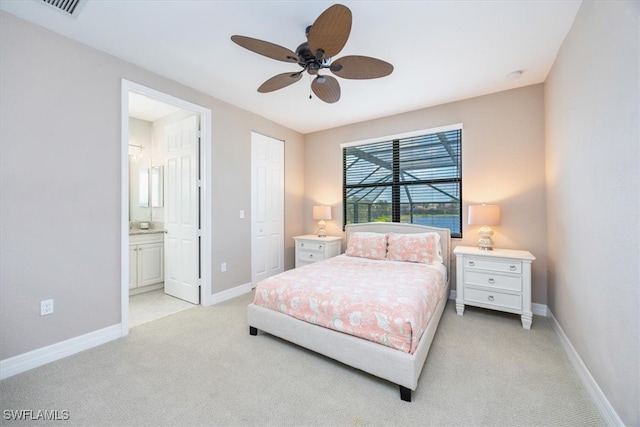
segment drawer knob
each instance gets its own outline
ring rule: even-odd
[[[494,284],[495,282],[494,278],[489,278],[488,281],[489,284]]]
[[[489,301],[494,301],[494,296],[492,295],[490,295],[487,297]]]
[[[318,249],[322,249],[322,245],[318,245]]]
[[[313,254],[309,254],[309,258],[313,258]]]
[[[470,266],[474,266],[475,264],[475,262],[473,261],[469,261],[468,264]]]
[[[301,243],[300,246],[303,247],[304,247],[304,243]]]
[[[514,271],[518,268],[514,265],[510,265],[510,270],[512,271]]]

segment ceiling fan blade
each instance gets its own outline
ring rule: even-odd
[[[352,15],[350,10],[344,5],[336,4],[327,9],[318,17],[309,30],[308,35],[308,43],[311,51],[315,56],[318,49],[324,50],[324,58],[330,58],[338,54],[344,46],[349,36],[352,24]]]
[[[333,103],[337,102],[340,98],[341,92],[340,86],[337,80],[330,76],[323,75],[315,78],[312,82],[311,87],[316,96],[325,102],[329,103]]]
[[[391,64],[376,58],[355,55],[342,57],[331,64],[330,69],[333,73],[340,77],[348,79],[371,79],[383,77],[391,74],[394,68]]]
[[[292,51],[286,48],[276,44],[253,38],[239,35],[232,35],[231,40],[235,43],[251,51],[270,58],[286,62],[298,63],[299,59],[298,56]]]
[[[258,88],[258,92],[262,93],[266,93],[281,89],[294,83],[298,81],[302,76],[302,72],[298,72],[294,73],[285,73],[279,74],[271,78],[266,81]]]

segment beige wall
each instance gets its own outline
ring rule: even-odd
[[[462,157],[463,165],[463,239],[454,239],[453,245],[477,245],[477,228],[466,226],[467,205],[479,203],[499,203],[502,213],[502,225],[494,227],[494,241],[497,247],[529,250],[537,259],[533,265],[533,302],[546,304],[546,237],[544,153],[543,85],[534,85],[523,88],[475,98],[370,121],[306,135],[305,168],[305,230],[312,234],[317,226],[311,216],[312,205],[321,203],[331,205],[335,220],[328,221],[327,234],[342,235],[342,160],[341,143],[461,123],[463,127]]]
[[[545,89],[548,214],[549,306],[577,352],[613,407],[626,425],[640,425],[640,243],[640,139],[639,122],[640,84],[639,25],[640,3],[632,1],[604,2],[584,1],[548,78]]]
[[[0,360],[120,323],[120,281],[121,79],[127,79],[212,110],[213,224],[212,282],[213,294],[251,282],[250,182],[250,139],[252,129],[285,141],[285,166],[286,268],[293,267],[293,236],[304,232],[299,213],[303,205],[304,177],[304,147],[302,135],[260,117],[33,25],[2,12],[0,16],[0,92],[1,127],[0,134],[0,235]],[[39,313],[40,300],[55,299],[55,314],[41,317]],[[227,273],[220,273],[220,262],[227,262]],[[239,209],[244,209],[248,217],[239,220]]]

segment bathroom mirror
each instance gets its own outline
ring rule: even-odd
[[[143,168],[139,170],[138,206],[142,208],[155,207],[163,207],[163,166],[156,166],[149,168]]]
[[[149,208],[149,196],[150,192],[149,185],[149,169],[145,168],[141,168],[139,171],[139,181],[138,202],[139,200],[138,207]]]
[[[129,122],[129,221],[133,223],[139,222],[162,223],[164,219],[164,138],[162,131],[162,121],[157,126],[148,121],[130,117]]]
[[[163,207],[163,166],[155,166],[151,168],[150,172],[151,184],[150,189],[151,207]]]

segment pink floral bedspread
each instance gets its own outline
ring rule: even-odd
[[[413,353],[443,294],[446,272],[441,264],[436,266],[406,262],[380,261],[342,255],[327,260],[284,272],[261,281],[256,288],[254,304],[278,311],[304,321],[356,336],[409,353]]]

